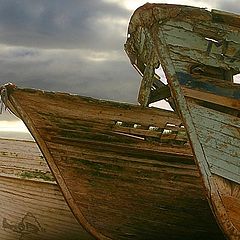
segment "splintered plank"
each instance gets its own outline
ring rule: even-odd
[[[161,31],[163,32],[165,40],[167,43],[170,50],[170,54],[171,58],[180,61],[182,61],[184,58],[189,60],[189,62],[196,62],[204,64],[210,66],[218,67],[235,68],[239,68],[239,62],[236,61],[238,58],[240,48],[239,47],[239,31],[230,31],[232,27],[228,27],[222,28],[220,32],[215,32],[215,36],[209,34],[205,31],[199,32],[198,29],[205,29],[206,27],[200,22],[195,24],[191,23],[185,21],[185,19],[180,20],[176,19],[172,19],[167,21],[161,25]],[[210,24],[211,25],[217,27],[215,23]],[[225,39],[222,41],[223,37]],[[238,37],[237,39],[236,34]]]

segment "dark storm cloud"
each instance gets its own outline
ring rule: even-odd
[[[123,50],[123,45],[126,39],[126,34],[128,21],[132,13],[121,6],[121,0],[117,3],[98,0],[40,0],[36,1],[30,0],[0,0],[0,85],[10,81],[15,83],[20,87],[27,87],[38,88],[53,91],[61,91],[80,94],[105,99],[109,99],[126,102],[132,102],[136,103],[137,95],[140,82],[140,78],[130,64],[128,59]],[[228,11],[239,12],[239,6],[238,1],[226,1],[222,0],[214,2],[216,8]],[[193,5],[199,3],[199,1],[181,1],[181,4],[189,4]],[[7,114],[0,116],[0,120],[8,119],[14,119]],[[206,7],[210,1],[202,1],[202,7]]]
[[[73,48],[110,49],[108,48],[116,49],[121,44],[119,36],[127,26],[120,24],[122,19],[127,19],[129,15],[128,11],[119,5],[98,0],[49,0],[34,1],[30,0],[23,0],[19,1],[9,0],[0,0],[0,42],[6,44],[26,46],[30,47],[57,48]]]
[[[0,71],[1,81],[18,83],[16,84],[20,87],[28,87],[39,88],[47,90],[62,91],[92,96],[102,98],[109,98],[114,100],[129,101],[133,102],[136,98],[136,94],[139,82],[135,80],[138,76],[129,64],[124,52],[120,53],[112,51],[99,53],[86,50],[41,50],[39,51],[26,49],[25,51],[14,50],[8,51],[11,53],[0,54],[0,67]],[[14,55],[15,57],[6,58],[5,54],[9,56]]]
[[[89,50],[73,49],[75,50],[51,50],[22,48],[16,47],[0,51],[0,85],[7,82],[11,82],[15,83],[20,87],[37,88],[52,91],[59,91],[75,93],[82,95],[105,99],[127,102],[136,102],[138,89],[140,81],[139,76],[131,66],[128,59],[123,51],[121,53],[117,51],[100,52],[96,52]]]
[[[139,80],[139,76],[130,65],[128,59],[123,50],[123,45],[125,41],[128,22],[131,12],[123,8],[118,4],[111,3],[98,0],[61,0],[41,1],[23,0],[19,1],[7,0],[0,0],[0,85],[7,82],[14,82],[20,87],[27,87],[38,88],[53,91],[62,91],[106,99],[128,102],[136,102]],[[1,120],[12,118],[6,114],[1,116]]]
[[[115,52],[103,53],[96,56],[96,53],[92,52],[78,50],[66,51],[57,50],[55,51],[50,51],[46,50],[29,54],[30,53],[21,53],[17,52],[18,57],[0,59],[0,82],[13,82],[22,87],[30,87],[56,91],[63,91],[96,97],[123,101],[134,102],[136,98],[137,90],[139,82],[137,73],[132,68],[128,62],[128,60],[124,53],[120,54]]]

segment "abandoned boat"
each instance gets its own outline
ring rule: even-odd
[[[165,98],[169,101],[173,100],[172,105],[179,114],[188,134],[196,161],[201,173],[211,208],[227,239],[240,239],[240,129],[240,85],[234,82],[234,76],[240,72],[240,15],[237,15],[216,10],[209,11],[199,8],[179,5],[157,4],[145,4],[134,12],[129,24],[128,37],[125,48],[131,62],[143,76],[139,94],[139,102],[145,106],[154,101]],[[164,71],[169,85],[161,83],[161,79],[156,74],[160,64]]]
[[[0,138],[0,235],[1,240],[65,240],[93,240],[94,238],[82,228],[79,225],[67,204],[39,149],[34,141],[7,139]]]
[[[48,163],[70,207],[81,225],[97,239],[149,239],[222,239],[223,236],[216,223],[204,194],[202,183],[195,165],[182,122],[173,112],[154,108],[143,108],[139,106],[101,100],[62,93],[47,92],[38,90],[17,88],[13,85],[9,84],[2,87],[2,98],[8,108],[23,120],[38,144]]]

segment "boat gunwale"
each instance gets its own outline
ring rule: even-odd
[[[185,6],[187,10],[191,9],[196,10],[196,8],[182,5],[152,4],[148,3],[134,11],[129,23],[127,45],[132,35],[138,29],[145,29],[149,35],[158,57],[158,59],[163,69],[168,80],[172,96],[175,99],[176,109],[181,117],[188,134],[196,163],[203,177],[202,179],[205,187],[209,202],[214,214],[216,215],[216,219],[226,236],[230,236],[234,239],[239,237],[240,232],[233,224],[229,218],[225,208],[222,202],[222,200],[216,184],[211,178],[211,174],[206,161],[201,162],[197,160],[197,155],[204,159],[205,155],[198,139],[194,125],[185,99],[184,94],[177,77],[177,73],[170,57],[169,50],[168,50],[164,35],[159,26],[160,23],[164,21],[167,17],[164,15],[163,19],[159,16],[158,22],[156,19],[156,14],[153,13],[161,12],[162,9],[169,7],[169,9],[177,7],[180,12]],[[134,62],[131,58],[131,52],[129,52],[130,46],[125,45],[125,49],[129,57],[132,64],[134,65]],[[204,10],[210,15],[216,14],[227,14],[220,11],[218,12]],[[238,22],[240,20],[240,16],[236,14]],[[155,15],[151,20],[148,15]],[[171,14],[167,15],[170,19]],[[136,56],[140,55],[137,51]],[[232,27],[236,27],[234,23]],[[147,102],[146,99],[143,104]],[[200,8],[199,13],[202,11]]]

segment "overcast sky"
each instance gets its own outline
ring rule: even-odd
[[[29,87],[55,91],[63,91],[100,98],[127,102],[136,103],[140,79],[138,75],[132,67],[123,49],[126,38],[127,27],[129,19],[135,8],[145,3],[145,1],[136,0],[41,0],[0,0],[0,85],[9,82],[15,83],[20,87]],[[176,0],[174,1],[154,1],[152,2],[178,3],[202,7],[213,8],[240,13],[240,7],[239,0],[218,0],[204,1]],[[0,121],[14,119],[3,113],[0,117]]]

